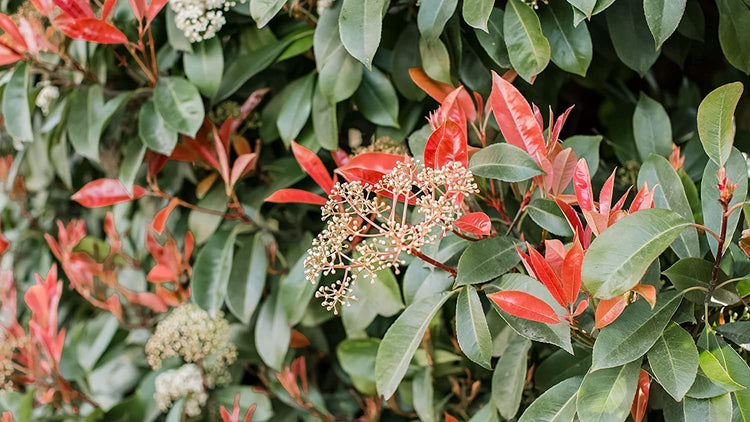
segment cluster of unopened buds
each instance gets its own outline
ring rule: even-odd
[[[478,191],[471,172],[458,162],[452,162],[438,169],[424,167],[417,161],[408,160],[397,164],[394,169],[374,185],[356,181],[336,184],[330,194],[327,202],[322,208],[322,218],[328,225],[315,239],[305,261],[306,278],[312,282],[317,282],[319,273],[325,275],[343,273],[339,280],[334,283],[320,287],[315,296],[323,298],[322,306],[337,313],[339,305],[347,306],[357,298],[352,295],[352,286],[360,275],[367,278],[384,269],[392,269],[398,274],[400,266],[404,264],[401,253],[419,255],[423,246],[433,243],[448,230],[463,213],[462,206],[463,198]],[[410,216],[410,206],[414,207],[415,214]]]
[[[213,38],[216,34],[226,22],[223,12],[228,11],[238,3],[234,1],[218,0],[169,0],[170,7],[175,13],[175,24],[178,29],[182,30],[185,36],[191,43]],[[239,3],[245,3],[246,0],[239,0]]]

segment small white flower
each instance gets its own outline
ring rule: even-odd
[[[169,4],[171,8],[175,13],[175,24],[178,29],[182,30],[187,39],[192,43],[212,38],[219,31],[226,21],[222,12],[228,11],[238,3],[236,1],[228,0],[170,0]],[[248,0],[239,0],[239,4],[243,4]]]
[[[41,109],[43,114],[45,115],[49,114],[51,104],[59,97],[59,88],[51,84],[48,80],[40,81],[42,88],[37,96],[35,100],[35,104]]]
[[[164,371],[157,376],[155,380],[155,390],[154,399],[162,412],[167,412],[173,402],[185,396],[184,412],[188,416],[198,416],[201,412],[201,407],[203,407],[208,399],[208,395],[205,391],[200,368],[194,364],[186,364],[175,370]]]

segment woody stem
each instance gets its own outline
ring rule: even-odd
[[[413,255],[434,266],[442,269],[449,273],[455,278],[457,274],[457,270],[455,268],[448,266],[425,255],[418,250],[414,249],[410,249],[409,252]]]
[[[729,214],[728,212],[728,204],[721,200],[722,210],[722,218],[720,234],[719,236],[715,262],[713,268],[712,275],[705,298],[705,304],[708,304],[715,289],[719,272],[720,265],[722,260],[727,228],[727,222]]]

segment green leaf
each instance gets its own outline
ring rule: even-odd
[[[336,350],[339,363],[344,370],[350,377],[354,385],[359,392],[369,395],[377,395],[375,380],[375,363],[377,353],[381,340],[376,338],[367,338],[365,339],[346,339],[339,344]]]
[[[523,79],[530,82],[532,78],[545,69],[550,59],[550,44],[543,34],[539,18],[529,5],[519,0],[509,0],[504,15],[503,31],[511,65]]]
[[[246,82],[251,78],[272,64],[276,59],[294,40],[288,38],[267,45],[259,49],[242,54],[236,57],[227,68],[222,78],[220,86],[213,100],[215,104],[227,98],[233,94]]]
[[[729,362],[736,353],[730,346],[716,336],[714,332],[706,328],[697,343],[700,352],[699,359],[699,364],[701,369],[708,379],[722,388],[730,391],[745,390],[749,385],[743,385],[737,382],[735,372],[730,370]]]
[[[193,52],[183,54],[183,66],[187,77],[199,90],[205,97],[212,97],[217,93],[221,83],[224,66],[223,50],[219,37],[215,37],[193,44]]]
[[[650,154],[656,154],[665,157],[670,156],[672,145],[672,133],[669,117],[663,107],[656,101],[646,95],[641,93],[633,115],[633,131],[637,149],[642,161],[646,160]]]
[[[538,365],[534,373],[534,386],[541,391],[547,390],[557,384],[572,377],[583,376],[588,373],[591,366],[591,350],[575,347],[573,352],[576,354],[571,354],[566,351],[559,349],[555,351]]]
[[[150,149],[161,154],[170,155],[174,149],[178,140],[178,136],[177,132],[168,126],[163,118],[156,111],[153,100],[149,100],[141,106],[138,115],[138,132],[141,142]]]
[[[719,39],[722,50],[729,63],[746,74],[750,74],[750,46],[747,39],[747,35],[750,30],[750,7],[740,1],[728,0],[716,0],[719,13]]]
[[[592,178],[595,174],[599,166],[599,148],[603,137],[600,135],[577,135],[566,139],[562,144],[562,148],[572,148],[579,159],[583,157],[586,161],[590,170]]]
[[[96,364],[107,349],[119,327],[119,321],[113,314],[100,314],[86,322],[77,338],[75,343],[76,355],[79,365],[88,372],[94,369]]]
[[[573,236],[572,230],[562,211],[554,200],[541,198],[535,198],[530,202],[526,208],[532,220],[542,228],[556,235],[563,237],[568,237]]]
[[[422,67],[419,49],[419,33],[416,26],[412,23],[405,26],[399,36],[394,47],[391,59],[391,75],[392,81],[399,93],[407,99],[415,101],[422,101],[425,96],[425,92],[414,83],[409,74],[409,68]]]
[[[645,18],[642,1],[616,1],[607,10],[606,17],[609,34],[617,56],[625,65],[637,72],[642,76],[649,70],[659,56],[660,50],[650,47],[656,43],[650,32]]]
[[[207,241],[218,228],[223,220],[223,216],[205,213],[195,210],[191,210],[188,217],[188,227],[195,237],[195,242],[199,245]],[[197,206],[219,212],[224,213],[227,209],[227,199],[224,188],[221,184],[216,184],[204,197],[198,201]]]
[[[623,294],[639,283],[649,266],[680,234],[688,224],[682,217],[672,211],[661,209],[645,209],[629,215],[611,226],[593,241],[585,256],[582,267],[582,281],[586,289],[594,296],[601,299],[609,299]]]
[[[672,422],[720,422],[732,420],[732,400],[728,393],[708,399],[698,399],[687,397],[681,402],[670,402],[668,399],[664,410],[665,420]]]
[[[412,385],[413,404],[420,421],[431,422],[436,420],[435,416],[434,395],[432,372],[432,367],[428,365],[420,370],[415,376]]]
[[[469,168],[475,176],[490,178],[510,182],[518,182],[526,180],[538,175],[545,174],[542,170],[528,153],[513,145],[506,143],[497,143],[481,149],[472,156],[469,164]]]
[[[443,31],[445,25],[454,13],[458,2],[457,0],[421,0],[420,6],[418,11],[417,18],[418,27],[423,39],[431,42],[437,40]]]
[[[313,283],[306,279],[304,263],[307,254],[304,254],[281,280],[279,291],[279,299],[289,325],[293,326],[297,324],[303,317],[308,305],[314,294],[317,286],[317,280]]]
[[[713,263],[701,258],[683,258],[674,264],[668,269],[664,273],[674,285],[677,290],[683,291],[693,287],[702,287],[707,289],[713,272]],[[733,286],[727,286],[720,289],[716,289],[712,295],[712,299],[709,305],[716,306],[725,306],[736,303],[741,300]],[[696,304],[702,305],[705,300],[705,291],[694,290],[685,294],[686,299]],[[720,283],[728,279],[723,270],[719,269],[717,280]]]
[[[247,325],[259,302],[266,282],[267,263],[265,246],[261,234],[256,234],[251,241],[242,243],[235,254],[227,288],[226,304],[234,316]]]
[[[693,40],[704,42],[705,26],[705,18],[700,4],[697,2],[688,1],[686,5],[685,11],[678,27],[677,30],[680,34]]]
[[[492,302],[492,306],[511,327],[520,335],[532,340],[556,345],[569,353],[573,353],[570,337],[570,328],[565,324],[547,324],[516,317],[505,312]],[[483,291],[488,294],[504,290],[516,290],[528,293],[542,300],[554,309],[557,314],[564,314],[565,310],[558,304],[546,288],[536,280],[528,276],[516,273],[510,273],[504,275],[498,280],[484,286]]]
[[[335,104],[352,96],[361,83],[363,70],[359,62],[347,52],[340,38],[338,20],[342,2],[338,2],[335,6],[327,9],[321,15],[315,30],[313,47],[316,59],[316,63],[319,73],[319,89],[330,104]]]
[[[443,292],[427,297],[412,304],[398,317],[385,334],[377,353],[375,369],[377,390],[385,399],[389,399],[395,392],[403,377],[414,354],[420,343],[429,323],[442,306],[455,292]]]
[[[253,19],[256,21],[258,28],[264,28],[268,23],[278,12],[282,8],[286,2],[286,0],[250,0],[250,13]]]
[[[312,104],[312,119],[313,127],[317,141],[324,148],[331,151],[336,151],[339,147],[339,128],[337,118],[337,110],[335,105],[330,104],[321,91],[321,85],[318,83],[313,93]]]
[[[289,86],[289,93],[282,104],[276,124],[282,140],[289,146],[291,141],[296,139],[306,124],[312,108],[312,98],[315,86],[315,75],[312,73],[292,82]]]
[[[119,180],[128,193],[132,194],[133,185],[139,169],[143,161],[146,151],[146,147],[140,139],[132,138],[123,149],[123,159],[120,165],[120,173]],[[63,161],[67,162],[67,145],[65,136],[62,132],[60,142],[57,146],[60,150],[56,151],[54,146],[51,152],[52,156],[57,157],[59,161]],[[68,178],[70,174],[68,169]]]
[[[518,412],[524,388],[527,368],[527,356],[532,344],[528,339],[520,336],[516,336],[511,341],[495,367],[492,378],[492,400],[497,410],[504,419],[512,419]]]
[[[154,91],[154,102],[156,110],[170,128],[180,133],[194,137],[203,123],[205,111],[198,89],[186,79],[178,77],[160,77],[157,82]]]
[[[698,368],[698,352],[691,335],[672,321],[663,332],[648,352],[647,356],[653,375],[662,387],[677,401],[681,401],[694,382]]]
[[[625,420],[630,410],[636,390],[640,371],[640,361],[635,361],[628,364],[618,367],[599,370],[586,374],[578,392],[576,407],[580,420],[590,422],[619,422]]]
[[[395,89],[385,74],[375,67],[368,71],[364,71],[362,83],[359,87],[354,96],[355,102],[359,110],[366,119],[377,125],[394,127],[398,127],[399,104]]]
[[[719,201],[719,192],[716,177],[719,167],[714,161],[709,161],[704,170],[701,182],[701,201],[704,225],[715,233],[720,233],[721,225],[723,209]],[[726,176],[732,182],[737,183],[737,187],[729,204],[729,208],[745,201],[748,187],[748,175],[747,163],[742,153],[733,147],[731,153],[725,164]],[[726,239],[732,239],[740,217],[741,212],[734,212],[727,220]],[[718,241],[712,236],[706,236],[714,257],[718,248]],[[725,251],[732,242],[725,242]]]
[[[727,393],[735,389],[726,389],[711,381],[703,372],[699,367],[695,380],[685,396],[687,397],[697,399],[702,399],[716,397]]]
[[[590,19],[592,15],[597,4],[597,0],[567,0],[569,4],[579,11]]]
[[[450,61],[450,57],[447,49],[443,42],[438,38],[432,40],[422,37],[419,42],[419,48],[422,65],[425,71],[429,77],[443,83],[451,84]]]
[[[504,38],[499,34],[504,34],[503,26],[504,18],[504,13],[503,9],[497,8],[493,8],[490,15],[487,32],[476,29],[474,31],[481,46],[493,61],[502,68],[510,68],[511,66],[508,50]]]
[[[30,82],[30,69],[24,61],[19,61],[16,65],[2,95],[2,113],[4,117],[3,124],[8,133],[17,141],[26,142],[31,142],[34,138],[32,127],[30,104],[28,94]]]
[[[677,292],[663,292],[658,295],[656,304],[653,308],[644,300],[639,300],[628,306],[616,320],[602,329],[594,345],[592,359],[592,370],[615,367],[637,360],[649,350],[659,338],[681,302],[682,294]]]
[[[487,24],[495,2],[494,0],[464,0],[462,8],[462,14],[465,21],[468,25],[474,28],[479,29],[489,34],[490,32]]]
[[[655,40],[655,48],[659,49],[663,44],[677,28],[682,18],[686,6],[687,0],[644,0],[643,4],[645,16],[648,26]]]
[[[192,51],[192,45],[181,29],[177,28],[175,21],[176,21],[176,12],[170,7],[165,7],[166,14],[165,19],[168,40],[171,47],[178,51],[188,52]]]
[[[286,318],[283,308],[276,294],[272,294],[265,299],[260,308],[255,328],[254,336],[256,348],[263,362],[276,371],[280,372],[286,355],[291,337],[291,329]]]
[[[720,334],[742,348],[746,350],[750,349],[750,321],[737,321],[717,326],[716,329]]]
[[[389,317],[394,315],[404,308],[404,304],[401,298],[398,282],[390,269],[379,270],[373,277],[366,278],[362,277],[360,282],[355,283],[351,293],[358,299],[347,306],[343,306],[340,310],[343,323],[347,333],[357,333],[366,329],[377,315]]]
[[[102,132],[116,111],[128,101],[130,94],[121,94],[105,103],[103,96],[103,87],[99,85],[93,85],[87,88],[80,89],[73,99],[68,117],[67,127],[68,139],[77,153],[93,161],[99,161],[99,143]],[[6,96],[8,91],[6,87]]]
[[[456,311],[456,326],[457,338],[460,348],[469,359],[478,364],[488,369],[491,369],[492,345],[492,341],[486,319],[480,299],[474,287],[470,286],[466,286],[460,292],[457,300]]]
[[[553,1],[546,7],[541,9],[540,16],[542,29],[549,42],[551,49],[551,59],[557,66],[566,71],[585,77],[592,58],[592,42],[586,23],[573,26],[573,17],[570,6],[565,4],[561,1]]]
[[[731,153],[734,137],[733,116],[739,100],[743,92],[743,85],[740,81],[720,86],[705,97],[698,108],[698,130],[704,150],[711,160],[719,166],[725,165]]]
[[[183,418],[184,412],[185,403],[187,399],[186,397],[181,397],[174,402],[169,410],[165,419],[165,422],[181,422]]]
[[[573,377],[563,381],[546,391],[531,404],[520,417],[519,422],[536,422],[540,421],[551,422],[572,422],[576,413],[576,404],[577,394],[584,377]]]
[[[693,214],[684,189],[681,179],[668,160],[661,156],[651,155],[642,165],[638,174],[637,186],[642,186],[645,181],[650,188],[655,187],[653,200],[655,207],[670,209],[678,214],[690,223],[694,222]],[[701,256],[698,235],[695,228],[690,227],[684,230],[671,246],[674,252],[681,258]]]
[[[474,242],[464,251],[459,260],[458,267],[458,272],[455,285],[460,286],[479,283],[491,280],[505,273],[515,266],[520,261],[520,257],[516,251],[515,246],[511,238],[498,235],[493,237]]]
[[[211,393],[212,399],[216,400],[218,406],[222,405],[228,410],[233,408],[236,395],[240,393],[239,403],[240,409],[240,415],[245,415],[250,406],[255,405],[255,410],[252,418],[257,421],[269,421],[274,415],[271,400],[262,392],[256,391],[255,387],[247,385],[229,385],[216,390]]]
[[[348,52],[355,58],[365,65],[368,69],[372,69],[372,61],[381,39],[382,21],[385,9],[389,2],[385,0],[342,0],[342,5],[339,17],[339,30],[342,42]]]
[[[193,302],[213,316],[220,310],[226,296],[228,283],[232,267],[234,244],[237,232],[235,228],[224,228],[212,236],[209,240],[201,249],[196,258],[191,286]]]

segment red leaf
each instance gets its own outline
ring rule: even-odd
[[[106,20],[109,16],[117,0],[105,0],[102,9],[101,19],[102,21]]]
[[[630,290],[641,296],[651,305],[652,310],[655,305],[656,301],[656,290],[654,286],[646,284],[639,284],[634,287]]]
[[[333,188],[333,181],[327,169],[318,156],[313,152],[307,148],[292,141],[291,145],[292,151],[297,161],[304,171],[310,175],[313,179],[326,193],[330,193]]]
[[[106,206],[140,198],[146,193],[145,189],[137,185],[133,185],[133,194],[129,195],[119,180],[113,179],[98,179],[87,184],[70,198],[86,207],[91,208]]]
[[[491,222],[489,217],[484,212],[473,212],[463,216],[454,222],[454,225],[461,230],[478,236],[489,235],[491,228]]]
[[[587,163],[582,157],[578,162],[574,174],[574,188],[578,204],[583,211],[590,211],[594,210],[594,202],[589,171]]]
[[[146,16],[146,25],[149,25],[168,2],[168,0],[152,0],[147,9]]]
[[[653,206],[653,196],[654,190],[649,191],[648,187],[645,181],[633,200],[631,204],[629,210],[629,214],[640,210],[652,208]]]
[[[631,415],[634,421],[635,422],[641,422],[644,418],[647,407],[649,397],[650,385],[650,378],[648,373],[642,369],[639,376],[638,384],[631,410]]]
[[[563,263],[561,274],[561,279],[566,298],[568,304],[573,304],[577,299],[580,291],[581,283],[581,269],[584,257],[583,249],[576,235],[570,249],[565,256]]]
[[[578,215],[572,207],[567,203],[558,198],[554,198],[556,202],[565,216],[574,232],[578,235],[582,242],[584,248],[587,248],[588,244],[587,238],[584,235],[584,230],[582,224]]]
[[[553,297],[562,307],[566,307],[568,302],[565,299],[565,293],[559,279],[550,266],[539,252],[531,246],[527,244],[530,262],[534,270],[537,279],[542,282]]]
[[[493,72],[493,85],[489,101],[498,124],[507,142],[524,150],[537,161],[537,153],[546,156],[546,149],[542,131],[527,101],[512,84]]]
[[[231,171],[230,182],[230,186],[234,186],[241,176],[247,173],[248,170],[252,169],[257,159],[257,154],[253,153],[249,153],[238,156],[234,163]]]
[[[59,26],[64,33],[70,37],[100,44],[126,44],[128,41],[127,37],[118,29],[112,25],[102,20],[93,17],[77,19],[70,24],[66,22]]]
[[[154,152],[150,150],[146,154],[145,159],[147,166],[147,173],[148,177],[152,179],[158,175],[165,165],[169,158],[168,156]]]
[[[264,200],[265,202],[280,203],[304,203],[324,206],[327,201],[325,198],[309,192],[299,189],[282,189],[275,192]]]
[[[154,218],[152,225],[153,228],[158,234],[162,234],[167,220],[169,216],[179,203],[179,200],[176,198],[172,198],[166,207],[158,212]]]
[[[96,17],[88,2],[88,0],[54,0],[54,4],[58,6],[67,16],[59,16],[65,19],[94,18]]]
[[[570,106],[555,122],[548,144],[554,144],[558,140],[560,133],[568,117],[574,106]]]
[[[543,117],[540,110],[536,104],[532,103],[532,110],[535,118],[541,130],[544,131],[544,128]]]
[[[501,291],[487,295],[487,297],[494,301],[502,310],[510,314],[521,318],[549,324],[555,324],[559,322],[559,319],[552,307],[540,299],[527,293],[520,291]]]
[[[610,176],[606,181],[601,190],[599,196],[599,212],[603,215],[608,219],[611,207],[611,202],[613,195],[614,181],[616,170],[614,170]]]
[[[429,138],[426,144],[424,152],[424,161],[426,166],[437,169],[441,168],[446,164],[453,161],[459,162],[466,167],[468,163],[467,141],[459,125],[452,121],[448,120],[434,132]]]
[[[303,348],[308,346],[311,344],[309,340],[302,333],[295,329],[292,329],[291,337],[289,347],[294,348]]]
[[[146,12],[147,7],[146,6],[146,0],[129,0],[130,6],[133,13],[138,21],[140,22],[143,18]]]
[[[452,86],[435,80],[429,77],[422,68],[409,68],[409,74],[414,83],[427,93],[430,97],[443,104],[447,96],[456,89]],[[464,89],[458,94],[457,101],[466,118],[471,121],[476,120],[476,110],[470,95]]]
[[[459,422],[458,419],[451,415],[446,412],[445,411],[444,416],[445,422]]]
[[[349,155],[343,150],[339,148],[338,150],[334,151],[330,151],[330,153],[333,159],[337,166],[338,167],[340,167],[348,163],[350,159]]]
[[[556,154],[553,160],[553,172],[552,170],[553,179],[551,186],[550,193],[554,195],[562,194],[569,184],[573,177],[576,165],[577,156],[571,148],[566,148]]]
[[[398,162],[403,162],[409,159],[408,156],[375,152],[368,152],[352,157],[347,164],[335,170],[335,172],[341,175],[348,181],[359,181],[373,185],[380,181],[383,176],[391,172]]]
[[[586,300],[582,300],[577,306],[571,317],[574,317],[579,315],[584,312],[587,307],[588,307],[588,303]]]
[[[0,13],[0,28],[2,28],[8,36],[12,38],[15,43],[22,47],[24,51],[28,49],[26,42],[15,23],[7,15]]]
[[[602,300],[599,303],[596,309],[595,314],[596,328],[600,329],[615,321],[625,308],[627,304],[627,294],[613,298]]]

